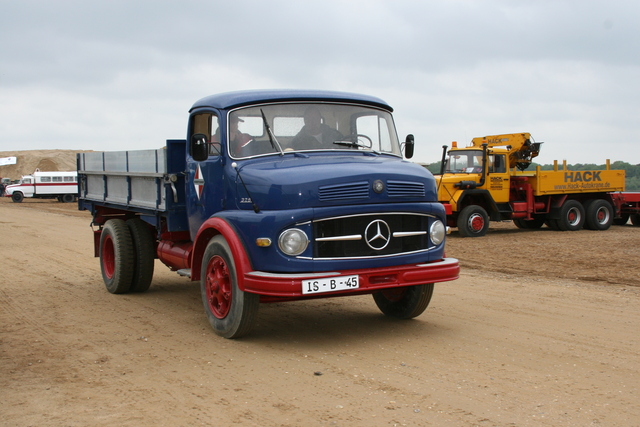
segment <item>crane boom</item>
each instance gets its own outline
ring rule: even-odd
[[[532,159],[538,155],[541,143],[534,142],[529,133],[514,133],[512,134],[493,135],[473,138],[471,146],[476,147],[481,147],[486,143],[488,148],[499,147],[505,147],[509,153],[509,168],[516,167],[523,171],[531,164]]]

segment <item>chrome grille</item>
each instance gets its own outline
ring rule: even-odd
[[[430,215],[407,213],[387,213],[383,214],[364,214],[317,220],[313,222],[314,241],[314,258],[319,259],[352,258],[380,257],[425,251],[429,249],[428,231]],[[376,233],[382,235],[375,239]]]

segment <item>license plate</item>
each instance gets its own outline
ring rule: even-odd
[[[346,290],[355,289],[359,288],[359,275],[353,275],[351,276],[344,276],[328,278],[307,280],[302,280],[302,294],[313,294]]]

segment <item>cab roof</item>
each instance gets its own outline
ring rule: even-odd
[[[391,112],[394,110],[386,102],[376,97],[365,95],[343,92],[312,90],[284,90],[253,90],[230,92],[213,95],[203,98],[195,102],[189,111],[205,107],[220,109],[228,109],[248,105],[269,102],[284,102],[291,101],[304,102],[308,101],[313,102],[352,102],[374,106]]]

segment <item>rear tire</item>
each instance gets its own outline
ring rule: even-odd
[[[613,222],[613,209],[611,205],[608,201],[601,199],[588,200],[585,206],[585,228],[593,230],[605,230],[609,229]]]
[[[489,227],[489,218],[485,209],[477,205],[470,205],[464,208],[463,208],[458,217],[457,222],[459,233],[462,237],[480,237],[485,235]]]
[[[640,214],[634,214],[630,216],[631,220],[631,223],[635,226],[640,226]]]
[[[15,203],[20,203],[23,201],[24,197],[23,193],[19,192],[14,192],[11,197],[12,201]]]
[[[131,283],[130,292],[144,292],[148,290],[151,284],[154,270],[155,254],[155,239],[148,225],[139,218],[131,219],[126,222],[132,237],[135,261],[134,266],[134,270]]]
[[[560,212],[560,217],[557,221],[559,230],[564,231],[575,231],[580,230],[583,226],[585,218],[585,210],[582,204],[578,200],[568,199],[562,206]]]
[[[122,219],[111,219],[106,222],[102,230],[100,241],[100,262],[103,280],[107,289],[110,293],[117,294],[125,293],[129,291],[131,285],[134,269],[134,252],[132,238],[127,224]]]
[[[75,195],[71,194],[65,194],[62,196],[60,201],[64,203],[70,203],[75,201]]]
[[[373,298],[376,304],[384,315],[401,319],[408,319],[416,317],[423,313],[428,306],[432,297],[434,288],[434,283],[427,284],[388,289],[373,293]]]
[[[621,214],[620,218],[614,218],[613,220],[613,224],[616,225],[622,226],[627,224],[628,221],[630,216],[629,214]]]
[[[560,229],[558,225],[558,220],[554,219],[547,219],[545,222],[546,225],[551,229],[555,231],[559,231]]]
[[[513,221],[516,226],[521,229],[538,229],[542,227],[545,223],[544,217],[537,217],[532,220],[526,220],[521,218],[519,219],[514,219]]]
[[[201,275],[201,294],[206,314],[210,324],[216,333],[225,338],[238,338],[250,332],[256,320],[260,299],[259,295],[245,292],[239,289],[237,282],[237,276],[233,256],[227,241],[219,235],[212,238],[207,247],[204,254]]]

